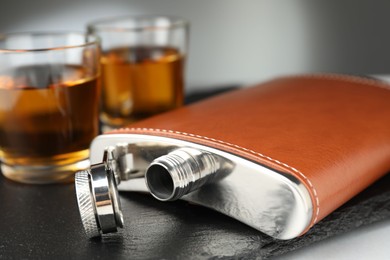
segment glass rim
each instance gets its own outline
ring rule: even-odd
[[[185,27],[189,26],[189,21],[185,19],[178,16],[168,15],[150,14],[148,15],[128,15],[112,17],[103,18],[91,21],[92,22],[87,23],[87,28],[92,30],[93,32],[102,31],[127,32],[135,32],[147,30],[153,31],[174,29],[180,27]],[[120,26],[116,26],[109,23],[124,21],[129,20],[137,21],[146,20],[155,20],[159,18],[165,18],[172,22],[168,25],[160,26],[135,26],[131,28],[122,27]]]
[[[12,49],[0,48],[0,53],[19,53],[34,52],[53,51],[69,49],[78,48],[95,45],[100,45],[100,39],[97,35],[86,32],[70,31],[33,31],[29,32],[22,32],[4,33],[0,33],[0,42],[10,37],[28,35],[33,37],[38,36],[60,36],[75,35],[79,36],[86,37],[87,40],[81,44],[67,45],[61,45],[54,47],[44,48],[22,49]],[[89,37],[93,37],[93,39],[89,41]]]

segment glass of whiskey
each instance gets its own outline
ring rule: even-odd
[[[40,184],[73,181],[74,172],[89,167],[89,146],[91,141],[99,132],[99,109],[100,43],[96,36],[79,33],[20,33],[14,34],[0,35],[0,148],[1,170],[4,176],[15,181]]]
[[[183,104],[184,80],[184,68],[187,52],[189,23],[183,19],[166,16],[126,16],[92,22],[88,25],[88,31],[99,36],[102,42],[102,54],[101,58],[102,74],[102,94],[100,118],[103,124],[103,130],[121,127],[132,122],[179,107]]]

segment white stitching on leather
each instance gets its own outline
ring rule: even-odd
[[[208,137],[198,135],[179,131],[167,130],[163,129],[145,128],[124,128],[116,130],[119,131],[149,131],[171,133],[176,134],[193,137],[199,138],[219,143],[234,147],[245,151],[261,157],[265,159],[280,165],[286,167],[299,175],[305,179],[310,187],[312,191],[313,195],[315,199],[316,207],[315,217],[312,225],[315,224],[318,218],[320,209],[320,205],[318,195],[316,190],[311,181],[301,172],[295,168],[290,166],[285,163],[279,161],[270,157],[254,151],[240,146],[223,141]]]
[[[171,133],[199,138],[223,144],[240,149],[275,163],[280,165],[286,167],[299,175],[306,180],[312,192],[315,199],[316,207],[315,217],[313,223],[314,224],[317,220],[319,215],[320,209],[320,204],[317,192],[311,181],[301,172],[295,168],[290,166],[285,163],[279,161],[270,157],[246,148],[233,144],[212,138],[178,131],[167,130],[163,129],[143,128],[125,128],[117,130],[127,130],[129,131],[134,130],[162,132],[166,132]],[[355,76],[348,75],[332,74],[305,74],[307,75],[287,76],[283,78],[313,78],[333,80],[340,80],[348,82],[355,83],[377,87],[388,90],[390,90],[390,85],[386,82],[374,79],[368,79]]]

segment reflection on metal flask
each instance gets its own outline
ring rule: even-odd
[[[154,160],[146,171],[145,176],[146,184],[151,194],[156,198],[162,201],[171,201],[176,200],[208,183],[221,179],[224,175],[220,174],[216,174],[220,167],[220,161],[218,157],[208,152],[201,151],[193,148],[180,148],[166,155],[160,157]]]
[[[226,159],[210,152],[188,147],[180,147],[173,145],[151,142],[144,142],[136,144],[120,142],[113,145],[109,145],[104,148],[102,162],[92,165],[89,170],[76,172],[75,180],[76,193],[82,222],[86,233],[89,238],[96,237],[106,233],[116,232],[118,227],[123,227],[123,219],[117,186],[122,182],[133,183],[129,181],[141,180],[145,187],[145,182],[150,193],[156,198],[162,201],[170,201],[178,199],[200,188],[204,185],[221,179],[228,175],[233,168],[233,164]]]

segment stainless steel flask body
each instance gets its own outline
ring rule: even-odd
[[[105,233],[116,231],[116,227],[121,227],[123,222],[117,190],[122,191],[149,192],[156,198],[162,201],[174,200],[178,198],[213,209],[238,220],[266,234],[279,239],[289,239],[299,236],[308,228],[312,215],[312,203],[309,192],[300,180],[289,174],[276,171],[236,155],[207,146],[177,139],[150,135],[134,134],[111,134],[98,136],[92,143],[90,158],[92,166],[89,171],[77,172],[76,177],[76,187],[81,216],[88,236],[92,237]]]

